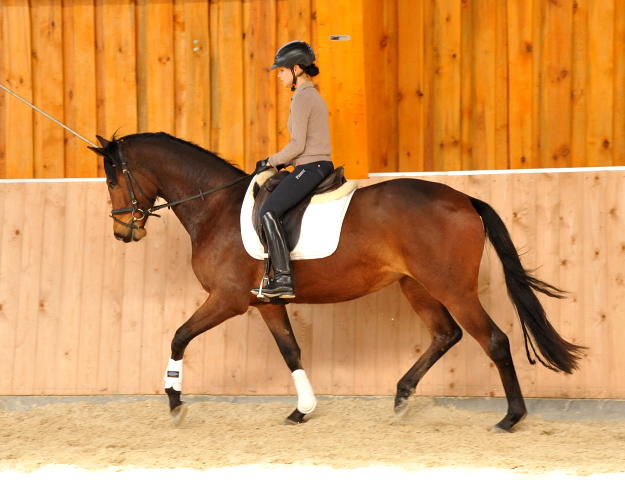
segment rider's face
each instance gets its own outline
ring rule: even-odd
[[[292,85],[293,80],[293,76],[290,69],[282,67],[280,67],[278,71],[278,77],[282,82],[284,86],[290,88]],[[300,67],[297,64],[294,68],[296,76],[302,71]]]

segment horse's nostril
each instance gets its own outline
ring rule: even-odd
[[[116,232],[115,231],[114,236],[117,240],[123,240],[124,236],[120,234]]]

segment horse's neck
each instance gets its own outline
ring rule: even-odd
[[[167,202],[175,202],[221,186],[244,175],[218,159],[207,160],[201,157],[195,152],[187,156],[184,152],[171,152],[161,161],[154,162],[159,166],[156,175],[158,179],[159,195]],[[216,223],[222,218],[237,218],[244,193],[237,185],[206,195],[203,200],[199,198],[185,202],[173,207],[173,211],[194,241],[208,223],[217,227]]]

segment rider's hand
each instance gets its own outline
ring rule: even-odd
[[[254,174],[258,175],[260,173],[271,168],[271,166],[268,161],[268,159],[264,159],[257,162],[256,167]]]

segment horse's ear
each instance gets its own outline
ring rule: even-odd
[[[88,146],[87,148],[90,149],[96,153],[96,154],[104,157],[105,156],[103,148],[100,148]]]
[[[103,147],[105,148],[110,142],[104,138],[98,135],[96,135],[96,137],[102,146]]]

